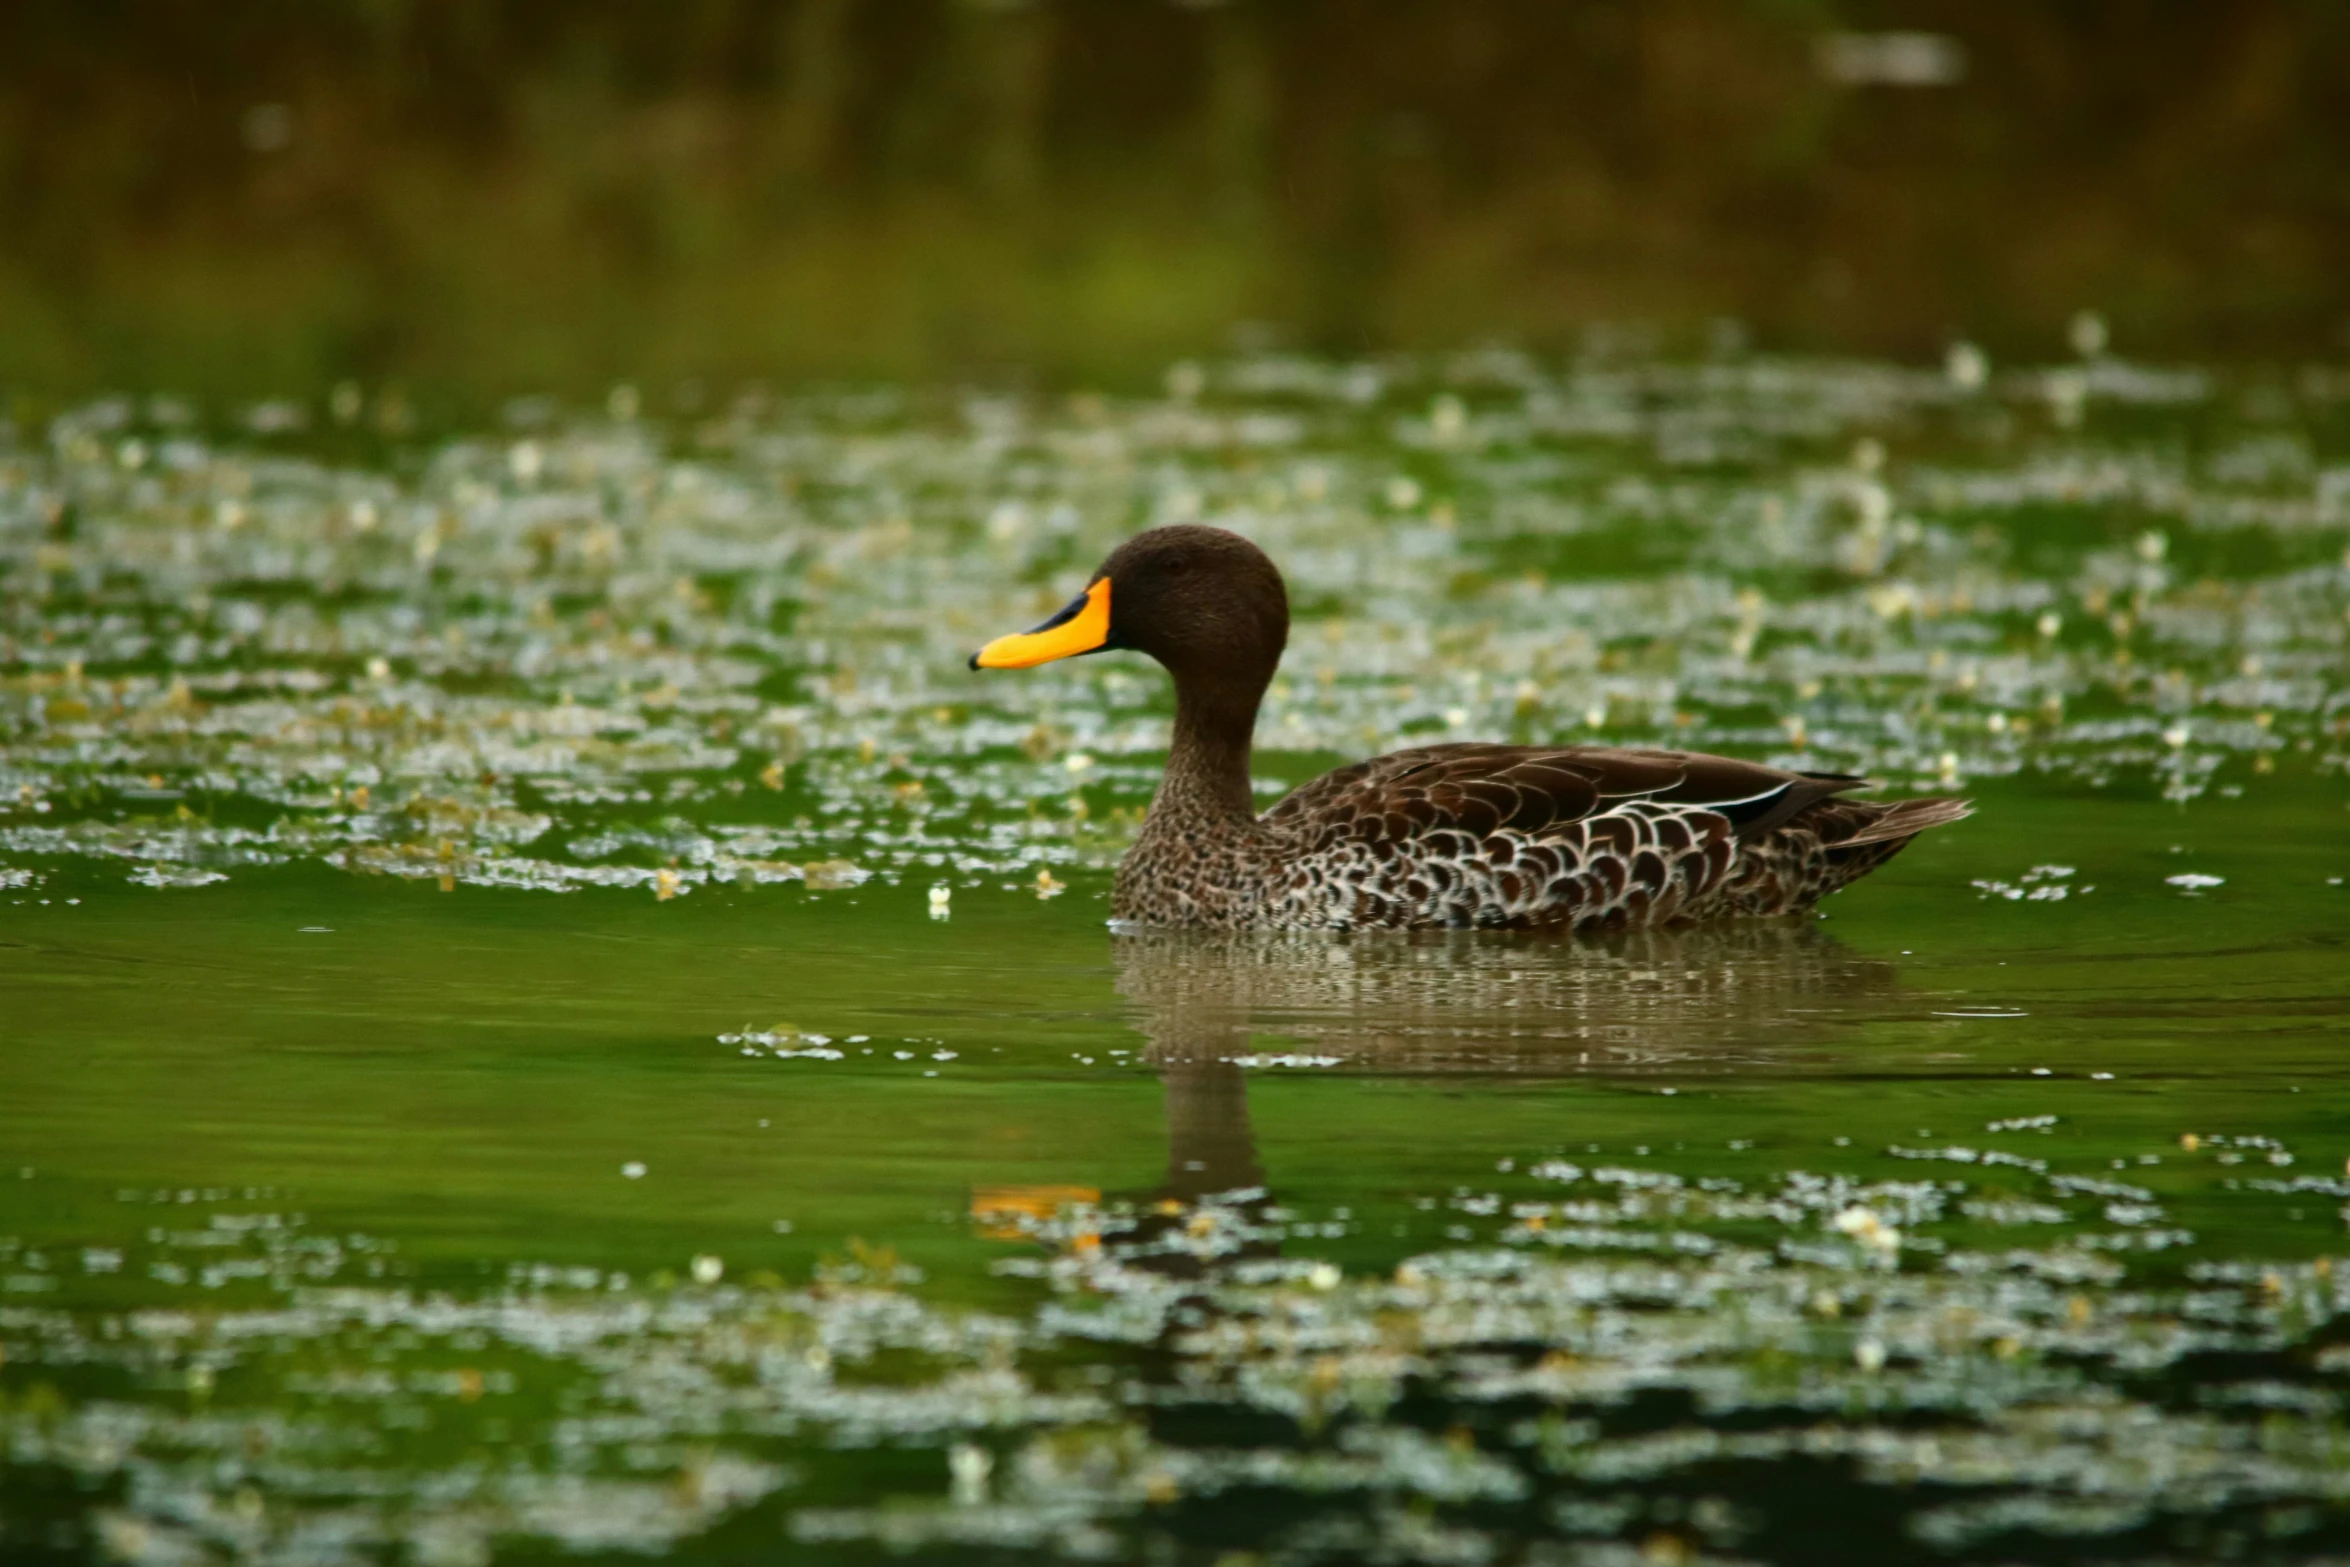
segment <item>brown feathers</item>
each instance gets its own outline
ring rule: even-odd
[[[1468,744],[1406,750],[1339,770],[1298,788],[1253,823],[1204,825],[1174,845],[1150,832],[1121,871],[1115,913],[1138,923],[1274,929],[1656,925],[1802,910],[1881,863],[1917,832],[1967,815],[1963,800],[1926,799],[1880,804],[1841,797],[1864,782],[1848,776],[1795,773],[1717,756],[1597,747],[1529,748]],[[1180,820],[1185,804],[1180,788],[1153,808]]]
[[[1882,863],[1918,832],[1964,818],[1968,803],[1947,797],[1874,804],[1843,797],[1866,781],[1849,775],[1792,772],[1726,757],[1639,748],[1452,744],[1404,750],[1327,773],[1256,816],[1249,786],[1250,731],[1286,639],[1287,603],[1277,570],[1252,543],[1224,531],[1186,524],[1142,533],[1115,552],[1095,580],[1110,582],[1108,647],[1130,647],[1154,656],[1174,674],[1178,705],[1167,772],[1139,838],[1118,870],[1112,914],[1138,924],[1236,929],[1659,926],[1721,917],[1799,912]]]

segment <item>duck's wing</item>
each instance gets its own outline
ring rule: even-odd
[[[1794,772],[1731,758],[1665,750],[1590,746],[1528,747],[1487,744],[1451,744],[1403,750],[1339,769],[1301,785],[1266,812],[1265,825],[1307,830],[1317,842],[1336,836],[1400,841],[1430,830],[1451,829],[1482,835],[1505,829],[1531,836],[1584,820],[1622,802],[1644,800],[1659,806],[1719,813],[1739,838],[1765,834],[1808,806],[1866,783],[1854,775]]]
[[[1582,922],[1621,912],[1643,923],[1691,914],[1730,878],[1741,840],[1767,837],[1807,808],[1866,782],[1850,775],[1799,773],[1728,758],[1676,751],[1586,746],[1542,748],[1463,743],[1401,751],[1343,768],[1303,785],[1271,808],[1262,824],[1293,844],[1281,898],[1303,918],[1315,907],[1332,916],[1312,923],[1509,925]]]

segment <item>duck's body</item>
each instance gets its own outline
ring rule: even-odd
[[[1943,797],[1879,803],[1840,798],[1866,781],[1852,776],[1792,772],[1728,758],[1663,750],[1453,744],[1398,751],[1309,781],[1259,816],[1249,784],[1249,749],[1257,709],[1287,637],[1286,598],[1277,571],[1253,544],[1218,529],[1190,526],[1152,530],[1117,551],[1079,601],[1036,631],[989,644],[974,667],[1017,667],[1071,654],[1126,646],[1153,654],[1176,676],[1178,707],[1168,770],[1141,832],[1117,873],[1112,915],[1138,924],[1235,930],[1650,926],[1800,911],[1884,862],[1920,831],[1965,817],[1967,802]]]
[[[1863,779],[1798,773],[1702,754],[1595,747],[1539,748],[1466,744],[1407,749],[1311,780],[1260,816],[1214,810],[1172,768],[1141,834],[1117,872],[1113,916],[1141,924],[1226,929],[1518,928],[1609,924],[1639,927],[1802,910],[1882,863],[1919,831],[1966,815],[1963,802],[1935,798],[1888,805],[1837,798]]]

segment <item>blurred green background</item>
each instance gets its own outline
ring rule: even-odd
[[[1345,353],[1505,339],[1532,348],[1762,346],[1917,356],[1963,334],[1999,352],[2056,352],[2074,310],[2102,311],[2122,352],[2308,357],[2350,345],[2350,8],[2328,0],[2149,3],[1480,0],[944,3],[939,0],[21,0],[0,10],[0,386],[56,393],[120,384],[219,394],[308,389],[340,377],[479,390],[594,388],[609,378],[1016,375],[1113,382],[1247,339]]]

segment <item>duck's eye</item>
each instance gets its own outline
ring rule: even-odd
[[[1181,556],[1174,556],[1166,559],[1162,568],[1165,575],[1172,576],[1181,576],[1188,570],[1188,562],[1186,558]]]

